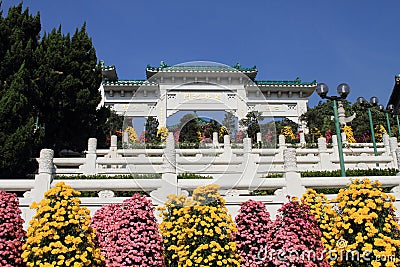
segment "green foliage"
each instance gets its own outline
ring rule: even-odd
[[[245,118],[244,118],[239,121],[239,125],[243,127],[247,128],[247,133],[248,137],[252,139],[252,140],[254,143],[257,139],[257,133],[260,132],[260,128],[259,121],[261,118],[261,113],[257,111],[252,111],[248,113],[247,113]]]
[[[230,112],[226,112],[224,116],[224,118],[221,124],[227,128],[231,138],[232,140],[236,134],[237,129],[236,128],[236,123],[235,119],[236,119],[234,115]]]
[[[10,8],[7,17],[3,18],[0,10],[0,127],[0,176],[4,178],[9,178],[24,177],[26,173],[34,171],[37,165],[31,160],[42,135],[41,129],[35,129],[36,108],[34,100],[37,93],[37,87],[33,81],[33,69],[37,66],[35,62],[33,53],[38,44],[37,37],[40,31],[40,20],[39,15],[33,16],[29,14],[28,10],[22,11],[22,4]]]
[[[102,99],[98,90],[101,80],[101,72],[100,67],[97,63],[96,53],[91,40],[86,31],[86,25],[72,35],[63,35],[60,28],[44,34],[41,40],[39,35],[41,30],[39,14],[35,16],[30,15],[28,9],[22,11],[22,3],[9,9],[7,17],[3,17],[0,9],[0,153],[5,156],[0,159],[0,177],[25,177],[27,173],[33,173],[36,168],[36,163],[31,162],[31,158],[35,158],[42,147],[55,149],[56,154],[63,149],[69,149],[80,151],[86,149],[88,137],[97,137],[100,145],[104,144],[107,135],[105,130],[100,125],[104,125],[109,114],[105,109],[95,110]]]
[[[161,174],[157,173],[158,174],[140,174],[118,175],[113,176],[105,175],[74,175],[70,176],[64,175],[58,175],[54,178],[57,180],[75,180],[96,179],[161,179]],[[192,173],[181,173],[183,174],[178,174],[178,179],[211,179],[214,177],[210,176],[200,175]]]
[[[157,119],[157,118],[151,116],[146,119],[145,128],[145,137],[146,143],[152,143],[156,144],[161,142],[161,139],[157,134],[159,123]]]
[[[320,101],[317,106],[311,108],[309,107],[306,113],[301,116],[300,119],[307,122],[307,127],[311,129],[311,128],[315,128],[319,129],[324,136],[327,130],[332,130],[335,135],[335,130],[334,121],[331,119],[333,115],[333,101],[326,101],[324,102]],[[350,102],[346,100],[342,100],[343,106],[344,107],[346,116],[350,116],[354,112]]]
[[[375,169],[359,170],[346,170],[346,176],[351,177],[355,177],[376,176],[396,176],[397,172],[399,171],[393,168],[391,169],[377,169],[373,168]],[[341,175],[340,170],[336,170],[332,171],[310,171],[300,172],[302,178],[303,177],[340,177]],[[269,173],[269,174],[263,177],[264,178],[281,178],[283,177],[283,173]]]
[[[200,127],[198,122],[197,115],[193,114],[186,114],[181,118],[179,126],[180,129],[179,138],[180,147],[182,147],[183,143],[190,143],[194,144],[194,146],[198,148],[198,145],[200,141],[200,137],[199,135],[200,131]]]
[[[394,169],[368,169],[366,170],[346,170],[346,176],[353,177],[378,176],[394,176],[397,174],[398,170]],[[334,171],[313,171],[301,172],[301,176],[304,177],[341,177],[340,170],[336,170]]]
[[[181,173],[183,174],[178,174],[178,179],[210,179],[214,178],[212,176],[208,176],[200,175],[192,173]]]
[[[202,120],[200,120],[200,131],[205,138],[209,138],[212,139],[213,137],[213,133],[215,132],[219,133],[221,126],[216,120],[212,119],[210,121],[206,123]]]
[[[144,196],[149,196],[149,194],[147,192],[143,191],[113,191],[114,195],[114,197],[131,197],[135,194],[146,195]],[[82,191],[80,197],[98,197],[98,193],[101,191]]]
[[[268,190],[256,190],[251,193],[251,195],[259,196],[268,195],[274,195],[274,194],[276,190],[277,189],[272,189]]]
[[[270,173],[267,175],[263,177],[265,178],[282,178],[284,174],[282,173]]]
[[[96,179],[161,179],[161,174],[156,173],[158,174],[139,174],[119,175],[112,176],[106,175],[74,175],[70,176],[64,175],[59,175],[55,176],[56,181],[57,180],[75,180]]]
[[[123,124],[124,118],[123,116],[119,115],[108,107],[101,107],[97,113],[97,121],[96,125],[97,129],[96,133],[96,137],[98,141],[98,148],[108,148],[110,145],[109,138],[111,135],[115,135],[119,136],[119,142],[123,141],[122,140],[122,133],[121,129]]]
[[[275,121],[275,123],[276,133],[280,134],[285,126],[290,126],[294,134],[298,132],[298,124],[287,118],[285,118],[279,121]]]
[[[57,152],[63,149],[69,149],[80,151],[86,149],[88,137],[96,136],[97,126],[105,123],[107,116],[98,116],[97,107],[101,99],[98,89],[101,82],[101,71],[91,39],[86,31],[85,23],[80,30],[76,29],[73,35],[63,35],[60,28],[44,35],[35,53],[39,66],[36,71],[37,78],[36,83],[41,91],[40,99],[37,103],[41,122],[46,125],[43,145],[53,149]]]

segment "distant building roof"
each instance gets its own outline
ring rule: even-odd
[[[218,65],[219,64],[213,65],[192,65],[188,64],[171,66],[166,64],[162,61],[159,67],[154,67],[150,65],[147,65],[146,70],[146,75],[148,79],[155,74],[159,72],[241,72],[246,75],[251,79],[254,80],[256,76],[258,71],[256,66],[249,68],[243,68],[240,63],[235,64],[237,65],[232,66]]]
[[[395,76],[395,84],[390,97],[387,105],[393,104],[394,105],[394,109],[398,114],[400,110],[400,74],[399,74]]]
[[[318,84],[315,80],[311,82],[303,82],[299,77],[294,80],[282,80],[278,81],[274,80],[255,80],[258,70],[255,66],[248,68],[241,67],[240,62],[233,66],[217,65],[180,65],[170,66],[162,62],[161,62],[159,67],[153,67],[149,65],[146,68],[146,75],[148,79],[159,72],[179,72],[177,73],[186,72],[224,72],[240,72],[244,74],[254,81],[254,85],[265,87],[278,86],[278,87],[287,86],[303,86],[307,87],[311,86],[315,86]],[[153,85],[157,85],[157,83],[150,80],[119,80],[117,75],[115,66],[105,66],[103,61],[101,62],[102,66],[103,81],[103,85],[110,86],[130,86]]]

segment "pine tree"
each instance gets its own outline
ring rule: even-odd
[[[156,144],[160,142],[160,139],[157,135],[157,134],[159,123],[157,119],[157,118],[151,116],[146,119],[145,128],[145,137],[146,142],[151,143],[156,143]]]
[[[192,143],[196,145],[198,145],[200,141],[200,136],[199,135],[200,131],[200,127],[197,118],[197,116],[192,114],[185,114],[181,119],[180,123],[179,142],[183,142]]]
[[[36,66],[34,59],[33,52],[37,46],[37,37],[40,31],[40,19],[39,15],[33,16],[29,15],[28,9],[22,12],[22,3],[17,6],[11,7],[8,12],[7,17],[3,18],[0,12],[0,122],[0,177],[24,177],[26,174],[35,170],[35,164],[31,161],[41,135],[40,129],[34,132],[34,126],[36,109],[35,102],[37,92],[37,88],[32,80],[34,79],[32,71]]]
[[[236,123],[235,119],[236,119],[234,115],[230,112],[226,112],[224,118],[222,122],[222,125],[225,126],[230,134],[232,140],[235,135],[237,130]]]
[[[41,91],[42,99],[39,108],[41,121],[45,124],[45,129],[44,146],[54,149],[57,152],[66,148],[81,151],[86,148],[88,138],[97,136],[98,123],[105,123],[106,117],[99,115],[96,109],[101,99],[98,89],[101,82],[101,74],[100,67],[97,63],[96,53],[91,40],[86,31],[85,23],[80,30],[77,29],[71,38],[70,34],[63,35],[60,26],[58,30],[53,29],[49,34],[45,34],[36,52],[36,56],[39,62],[39,67],[36,72],[38,78],[37,83]],[[100,117],[103,121],[98,121]]]
[[[39,266],[51,267],[52,266],[83,266],[94,267],[103,266],[104,259],[100,253],[100,249],[96,247],[94,242],[96,234],[90,224],[90,213],[88,209],[80,206],[79,192],[74,190],[63,182],[59,182],[56,186],[45,193],[45,197],[38,203],[32,203],[31,208],[36,209],[36,214],[30,223],[27,233],[27,240],[23,247],[24,251],[21,256],[28,267]]]
[[[32,115],[32,111],[25,93],[29,90],[28,84],[29,80],[29,76],[23,63],[19,70],[15,75],[10,87],[5,91],[0,100],[0,153],[2,156],[0,159],[0,176],[5,177],[13,177],[24,176],[25,173],[34,170],[34,166],[30,159],[33,153],[33,149],[39,133],[34,134],[34,118]]]
[[[24,241],[25,233],[23,229],[23,220],[21,217],[21,211],[19,207],[19,202],[17,197],[15,194],[4,192],[6,191],[0,191],[0,265],[4,267],[21,267],[25,266],[23,263],[21,255],[22,253],[22,245]]]
[[[253,143],[257,141],[257,133],[260,132],[260,128],[259,121],[261,119],[261,115],[260,112],[256,111],[253,111],[246,114],[246,117],[240,120],[239,123],[242,127],[246,127],[247,129],[247,136],[252,139]]]

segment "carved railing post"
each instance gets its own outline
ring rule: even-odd
[[[399,168],[397,155],[396,151],[398,148],[398,144],[397,137],[390,137],[389,140],[390,149],[390,153],[393,158],[393,168],[397,169]]]
[[[318,148],[319,152],[325,152],[327,151],[327,147],[326,140],[324,137],[320,137],[320,139],[319,137],[317,141],[318,143]]]
[[[213,143],[214,147],[218,147],[219,145],[218,137],[218,133],[217,132],[213,132]]]
[[[326,139],[324,137],[320,137],[319,139],[318,137],[318,143],[319,161],[319,168],[322,170],[326,169],[327,170],[332,169],[333,167],[331,159],[327,149]]]
[[[305,132],[304,134],[304,132],[300,132],[299,136],[300,138],[300,145],[302,146],[306,146]]]
[[[279,154],[282,160],[283,156],[283,153],[286,148],[287,148],[287,145],[285,140],[285,136],[283,135],[279,135],[278,139],[279,153]]]
[[[339,153],[338,142],[337,135],[332,135],[332,139],[333,153],[333,157],[336,159],[340,158],[339,157]]]
[[[388,156],[390,155],[390,146],[389,135],[385,133],[383,133],[382,137],[384,145],[385,151],[385,155]]]
[[[80,167],[84,175],[92,175],[96,174],[97,170],[96,169],[96,164],[97,156],[96,152],[97,146],[97,139],[95,138],[89,138],[88,143],[88,148],[86,152],[86,160],[84,165]]]
[[[284,150],[284,168],[285,172],[296,172],[297,168],[297,164],[296,151],[294,148],[288,148]]]
[[[110,150],[108,154],[109,157],[112,158],[116,158],[117,156],[117,152],[118,146],[117,148],[118,142],[118,137],[116,135],[112,135],[111,137],[111,141]]]
[[[397,166],[400,166],[400,148],[397,148],[396,151],[397,162]],[[397,173],[400,174],[400,172]],[[398,169],[399,171],[399,168]]]
[[[39,165],[39,169],[38,173],[35,177],[34,187],[31,194],[32,200],[38,202],[44,197],[44,193],[49,190],[55,174],[55,170],[53,162],[54,155],[54,151],[50,149],[42,149],[40,152],[40,157],[38,160]]]
[[[177,162],[176,158],[177,156],[175,146],[175,142],[173,132],[169,132],[167,137],[166,144],[164,149],[163,164],[162,182],[160,188],[150,193],[154,204],[158,205],[162,204],[167,200],[167,196],[173,194],[178,194],[182,191],[178,188],[177,171]]]
[[[262,141],[262,136],[261,132],[258,132],[257,135],[257,143],[263,142]]]
[[[38,159],[39,167],[39,174],[53,174],[54,172],[53,157],[54,159],[54,151],[51,149],[42,149],[40,152],[40,158]]]
[[[252,149],[252,145],[251,138],[243,138],[243,151],[245,155],[249,154],[250,153]]]
[[[286,194],[290,196],[295,196],[299,197],[305,192],[305,188],[302,185],[300,173],[297,172],[297,162],[296,149],[292,148],[286,148],[283,153],[284,161],[284,165],[285,175],[284,175],[286,182]]]

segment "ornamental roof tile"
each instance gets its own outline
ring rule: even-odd
[[[119,80],[115,81],[105,80],[104,82],[103,80],[103,85],[110,86],[127,86],[144,85],[155,85],[158,83],[147,81],[149,80]]]
[[[147,78],[149,78],[158,72],[216,72],[240,72],[246,75],[251,79],[254,80],[256,76],[258,71],[256,66],[249,68],[245,68],[241,67],[240,63],[235,64],[234,66],[216,65],[177,65],[171,66],[166,64],[162,61],[159,67],[154,67],[147,64],[146,70],[146,74]]]
[[[267,80],[263,80],[255,81],[255,84],[262,86],[267,86],[272,85],[270,86],[276,85],[280,86],[281,85],[290,86],[294,85],[309,86],[317,85],[317,84],[316,80],[315,80],[311,82],[302,82],[300,78],[295,79],[297,80],[291,81],[279,81]]]
[[[241,67],[240,62],[233,66],[215,65],[178,65],[176,65],[172,66],[168,65],[163,62],[162,61],[159,67],[154,67],[150,65],[147,65],[147,70],[154,71],[227,71],[232,72],[236,71],[245,72],[256,72],[258,71],[256,67],[257,66],[254,66],[250,68],[245,68]]]

